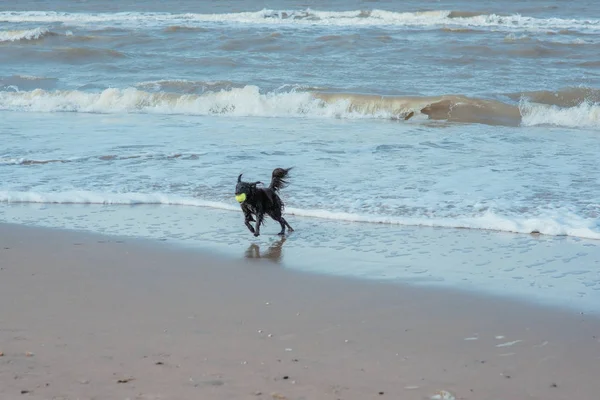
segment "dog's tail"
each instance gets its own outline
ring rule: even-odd
[[[288,184],[287,178],[289,172],[292,168],[285,169],[281,168],[277,168],[273,170],[271,182],[269,188],[274,189],[272,190],[278,191],[283,188],[285,188]]]

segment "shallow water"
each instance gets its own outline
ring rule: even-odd
[[[0,124],[6,150],[0,162],[3,179],[0,199],[6,202],[203,205],[223,209],[238,209],[232,194],[238,173],[244,173],[245,179],[268,181],[272,167],[293,165],[292,184],[282,192],[288,213],[300,216],[389,224],[471,228],[514,232],[599,238],[598,211],[600,194],[596,152],[597,135],[590,131],[541,128],[515,129],[509,132],[488,126],[451,124],[433,127],[419,123],[298,119],[259,118],[120,114],[115,115],[6,112]]]

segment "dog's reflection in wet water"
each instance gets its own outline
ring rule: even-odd
[[[269,246],[267,250],[261,252],[260,247],[256,244],[251,244],[248,248],[245,253],[245,259],[266,259],[276,263],[280,263],[282,259],[282,248],[287,238],[283,237],[282,238],[274,242]]]

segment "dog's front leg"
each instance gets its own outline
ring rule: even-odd
[[[245,219],[245,224],[249,230],[253,233],[255,233],[254,227],[251,224],[249,219]]]
[[[245,224],[249,230],[253,233],[256,231],[254,229],[250,222],[252,222],[255,220],[254,219],[251,212],[248,208],[243,205],[242,204],[242,209],[244,216],[245,220]]]
[[[260,226],[262,223],[264,217],[264,213],[263,212],[259,212],[257,215],[257,219],[255,227],[254,236],[256,236],[256,237],[260,235]]]

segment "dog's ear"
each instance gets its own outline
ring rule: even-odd
[[[243,174],[240,174],[238,177],[237,181],[238,183],[242,181],[241,180]]]

